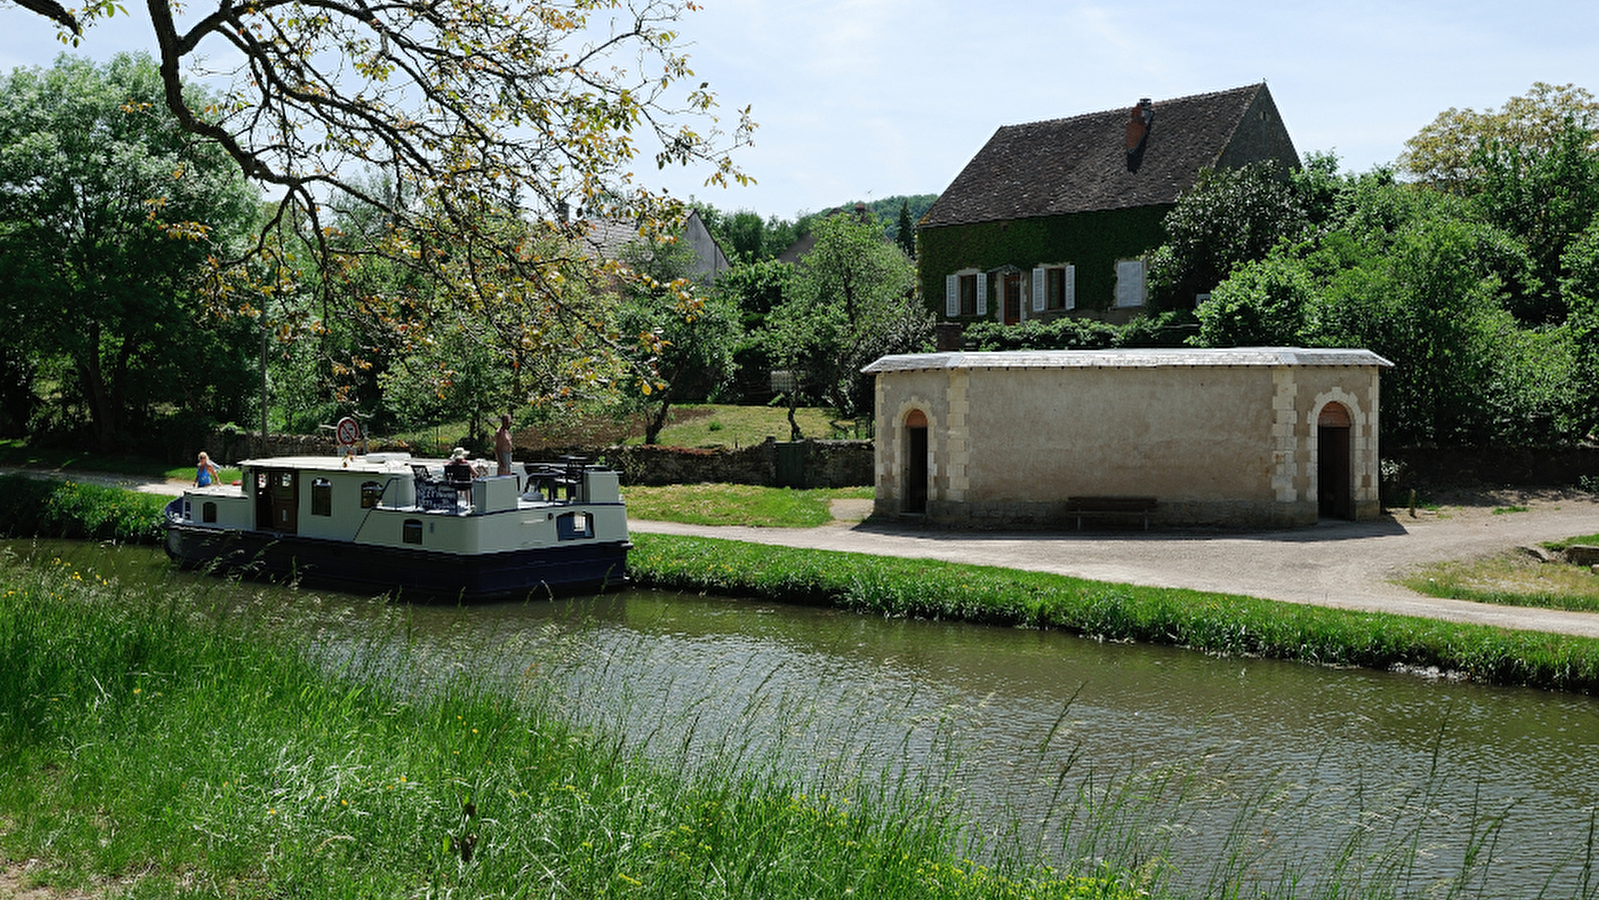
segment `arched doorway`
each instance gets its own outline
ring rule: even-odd
[[[928,423],[925,414],[919,410],[913,410],[906,416],[904,430],[904,468],[905,478],[903,494],[902,512],[915,515],[925,514],[928,496]]]
[[[1348,409],[1339,403],[1330,402],[1319,412],[1317,425],[1318,459],[1317,467],[1318,487],[1318,516],[1325,518],[1352,519],[1354,510],[1352,472],[1351,418]]]

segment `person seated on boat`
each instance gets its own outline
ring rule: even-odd
[[[196,487],[206,487],[219,479],[219,470],[210,460],[205,451],[200,451],[197,460],[197,469],[194,483]]]
[[[474,470],[468,459],[468,452],[463,448],[456,447],[452,452],[450,460],[444,467],[444,473],[446,481],[455,485],[467,485],[474,479]]]

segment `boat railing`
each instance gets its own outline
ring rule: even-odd
[[[524,495],[535,493],[550,501],[581,502],[585,500],[584,473],[587,461],[583,456],[564,456],[556,463],[524,463],[525,480]]]

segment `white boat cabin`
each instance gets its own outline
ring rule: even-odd
[[[185,490],[182,523],[226,531],[273,532],[305,538],[463,554],[483,554],[588,541],[626,541],[627,525],[616,472],[570,460],[560,465],[527,465],[522,475],[486,476],[464,464],[386,453],[344,457],[289,457],[243,460],[241,482]]]

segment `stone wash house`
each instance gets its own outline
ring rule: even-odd
[[[999,128],[917,224],[921,294],[943,320],[965,323],[996,319],[1009,323],[1074,315],[1124,322],[1145,310],[1145,255],[1164,242],[1163,217],[1204,171],[1275,159],[1286,170],[1298,166],[1298,156],[1265,83],[1162,101],[1142,100],[1134,107]]]
[[[1313,524],[1321,518],[1366,519],[1379,516],[1378,398],[1380,370],[1392,364],[1369,351],[1348,349],[1240,348],[1077,351],[953,352],[885,356],[864,369],[876,379],[875,511],[878,515],[920,517],[943,524],[982,527],[1074,527],[1094,518],[1115,518],[1135,526],[1283,527]]]

